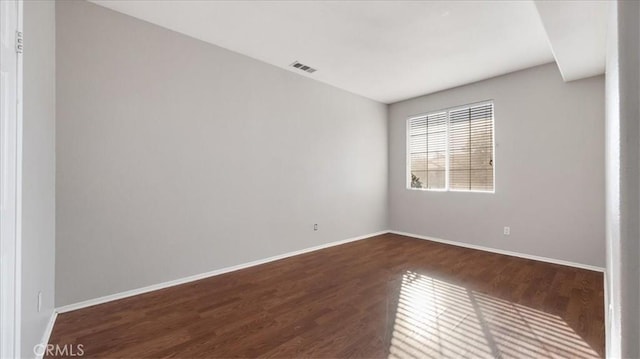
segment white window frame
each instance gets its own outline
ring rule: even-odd
[[[495,104],[493,99],[487,100],[426,112],[409,116],[406,120],[405,125],[405,156],[406,160],[405,169],[405,188],[412,191],[433,192],[479,193],[494,194],[497,186],[496,175],[496,150],[495,111]],[[449,141],[450,129],[450,112],[465,108],[480,106],[488,104],[492,104],[492,147],[493,163],[492,167],[493,173],[493,190],[467,190],[451,189],[449,182],[449,163],[450,145]],[[445,187],[432,189],[428,188],[415,188],[411,187],[411,166],[409,132],[410,122],[415,119],[434,115],[441,112],[446,112],[446,142],[445,165]]]

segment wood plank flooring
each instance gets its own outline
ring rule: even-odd
[[[50,343],[60,346],[82,344],[85,358],[199,358],[258,357],[370,358],[483,357],[521,358],[558,357],[587,358],[604,356],[603,274],[595,272],[452,246],[391,234],[380,236],[318,251],[186,284],[58,315]]]

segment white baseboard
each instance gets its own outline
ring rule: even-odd
[[[500,254],[534,260],[544,262],[579,268],[599,272],[605,272],[605,268],[589,265],[561,260],[539,256],[526,254],[504,250],[487,247],[465,243],[431,237],[398,231],[390,230],[389,233],[425,240],[447,244],[462,247]]]
[[[208,272],[148,286],[109,295],[76,303],[60,307],[56,309],[56,313],[63,313],[133,296],[161,289],[183,284],[218,275],[251,267],[286,258],[326,248],[360,240],[387,233],[389,232],[385,230],[343,240],[328,243],[295,251],[229,267],[223,268]]]
[[[109,295],[72,304],[60,307],[56,309],[56,313],[63,313],[121,299],[149,292],[195,281],[226,273],[243,269],[302,254],[326,248],[360,240],[383,234],[390,233],[462,247],[500,254],[573,267],[594,271],[605,272],[604,268],[595,266],[561,260],[515,252],[459,242],[392,230],[387,230],[368,234],[343,240],[328,243],[254,261],[191,276]],[[56,317],[52,317],[52,321],[49,325],[52,327]],[[48,329],[49,336],[51,328]]]
[[[44,332],[43,335],[40,345],[45,346],[49,343],[50,339],[55,323],[58,314],[56,310],[54,309],[51,315]],[[38,359],[42,359],[44,355],[45,351],[43,350],[42,350],[42,354],[38,353],[36,354],[35,358]]]

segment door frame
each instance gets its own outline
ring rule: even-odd
[[[0,140],[1,147],[0,170],[1,194],[3,198],[1,205],[9,204],[9,210],[3,210],[2,214],[4,218],[0,218],[0,232],[8,235],[0,235],[0,247],[2,258],[0,265],[0,323],[2,330],[0,337],[0,358],[20,358],[21,308],[21,255],[22,191],[22,116],[23,110],[22,77],[23,67],[21,54],[15,50],[11,52],[16,56],[15,77],[15,85],[6,86],[1,96],[5,106],[15,106],[15,111],[0,110],[0,130],[3,136]],[[0,27],[0,41],[6,41],[8,48],[15,48],[17,33],[23,31],[23,0],[3,0],[3,11],[9,11],[9,16],[16,16],[16,22],[7,22]],[[5,231],[7,221],[13,228]],[[9,183],[14,185],[5,185]]]

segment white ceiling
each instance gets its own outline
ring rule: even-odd
[[[153,23],[360,95],[385,103],[390,103],[554,61],[551,42],[557,55],[562,53],[548,37],[539,15],[548,12],[530,1],[200,1],[94,0],[97,4]],[[296,60],[319,70],[310,75],[288,66]],[[560,39],[573,29],[568,29],[563,33],[557,22],[546,30]],[[575,12],[583,1],[574,1],[572,6],[561,11]]]
[[[576,3],[569,1],[544,1],[536,0],[536,6],[542,20],[551,44],[553,52],[563,77],[564,81],[571,81],[604,73],[605,64],[607,21],[610,1],[581,1]]]

